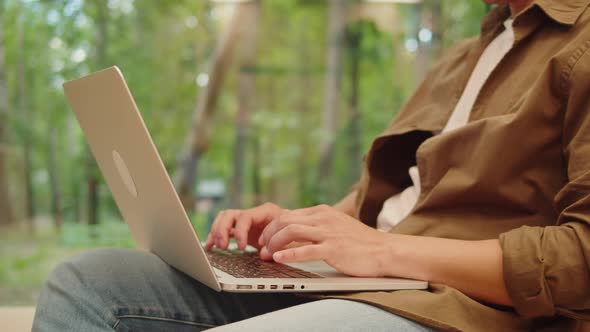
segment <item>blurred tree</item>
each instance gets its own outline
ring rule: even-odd
[[[186,210],[192,211],[195,203],[195,196],[194,189],[197,177],[199,160],[203,154],[208,148],[212,117],[215,111],[219,95],[226,77],[227,72],[230,68],[234,55],[234,51],[240,36],[240,32],[248,18],[247,4],[238,4],[229,26],[220,39],[211,61],[211,67],[209,71],[206,87],[199,96],[193,117],[192,126],[189,131],[178,165],[177,176],[175,183],[181,200]]]
[[[441,35],[443,49],[450,47],[462,39],[468,37],[476,36],[480,32],[481,24],[481,19],[491,7],[487,5],[482,1],[448,0],[447,1],[429,0],[430,1],[438,1],[441,5],[442,14],[441,27],[444,27],[443,32]]]
[[[350,130],[348,152],[349,160],[348,160],[352,181],[360,177],[362,162],[362,143],[361,120],[361,115],[359,107],[360,89],[360,68],[362,52],[362,42],[364,30],[364,26],[368,22],[363,21],[349,25],[345,31],[345,37],[349,61],[348,70],[350,89],[348,101],[349,113],[349,126]]]
[[[339,105],[342,70],[342,53],[345,22],[345,16],[346,0],[329,0],[329,24],[327,41],[328,45],[326,66],[327,70],[326,74],[324,107],[322,121],[323,135],[320,145],[319,186],[319,192],[323,195],[327,195],[321,200],[326,201],[326,197],[331,196],[329,190],[333,183],[334,177],[332,171],[335,138],[337,130],[337,120]]]
[[[255,98],[255,77],[256,73],[255,69],[257,54],[257,35],[260,7],[260,0],[255,0],[243,5],[243,10],[246,11],[247,21],[244,22],[240,44],[241,48],[239,73],[238,82],[237,101],[238,107],[235,124],[236,132],[234,147],[233,172],[232,184],[230,190],[230,207],[235,208],[241,208],[243,203],[244,185],[244,172],[246,161],[245,155],[250,129],[250,115],[253,110]]]
[[[297,28],[298,34],[294,36],[295,42],[296,56],[295,60],[301,67],[293,83],[297,88],[296,95],[294,99],[294,109],[296,109],[300,128],[294,134],[297,138],[299,149],[296,174],[297,182],[297,206],[308,206],[315,205],[321,201],[318,193],[317,176],[319,172],[315,155],[317,146],[315,137],[309,134],[311,128],[315,128],[317,112],[314,97],[316,93],[317,75],[314,70],[314,61],[323,61],[323,59],[314,60],[317,56],[317,47],[309,41],[324,31],[316,25],[326,20],[318,14],[319,19],[313,19],[317,16],[310,14],[311,10],[318,11],[318,9],[308,6],[305,11],[301,11],[293,19],[295,20],[293,28]]]
[[[5,30],[4,13],[4,9],[5,5],[4,0],[0,0],[0,225],[11,224],[14,220],[12,204],[9,194],[8,179],[7,175],[6,162],[8,151],[6,128],[8,113],[8,99],[5,62],[5,38],[4,34]]]
[[[51,212],[56,230],[61,231],[64,217],[62,193],[58,166],[57,133],[55,127],[50,126],[47,131],[47,160],[50,192]]]
[[[85,163],[86,173],[86,220],[89,225],[94,225],[99,223],[100,217],[100,207],[99,192],[101,184],[99,172],[96,162],[88,146],[86,144],[86,159]],[[108,2],[101,0],[94,0],[91,4],[94,10],[94,21],[96,29],[95,40],[95,56],[94,61],[97,68],[102,69],[108,66],[107,54],[109,46],[109,37],[108,33],[109,17],[109,13]]]
[[[34,220],[36,212],[33,178],[33,166],[32,157],[33,151],[32,142],[33,137],[32,129],[33,125],[23,126],[27,123],[33,124],[31,120],[35,117],[31,112],[28,100],[28,88],[30,84],[27,80],[27,59],[29,47],[27,47],[27,27],[31,25],[27,20],[27,11],[25,3],[20,3],[17,24],[16,42],[17,50],[19,53],[17,67],[17,93],[19,121],[25,129],[22,135],[23,163],[23,172],[25,196],[25,221],[30,232],[34,232]]]
[[[442,27],[442,3],[438,0],[428,0],[419,5],[419,19],[417,28],[416,39],[418,42],[418,46],[416,60],[416,77],[418,81],[422,80],[429,69],[429,64],[440,55],[443,30]]]

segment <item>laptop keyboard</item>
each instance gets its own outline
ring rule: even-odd
[[[235,277],[242,278],[322,278],[321,276],[283,264],[261,260],[257,252],[251,252],[235,251],[231,250],[227,251],[214,249],[205,251],[212,266],[229,274]]]

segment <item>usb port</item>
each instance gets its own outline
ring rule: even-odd
[[[259,285],[258,284],[257,289],[265,289],[265,286],[263,285]]]
[[[292,285],[283,285],[283,289],[293,289],[295,288],[294,285],[290,284]]]
[[[277,289],[277,285],[270,285],[270,289]]]
[[[237,289],[239,290],[252,289],[252,285],[237,285]]]

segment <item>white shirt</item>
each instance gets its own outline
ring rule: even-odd
[[[483,86],[493,71],[513,46],[515,38],[512,24],[514,20],[510,19],[504,22],[505,30],[494,39],[486,48],[480,57],[457,104],[441,134],[448,132],[466,125],[468,121],[475,102]],[[388,231],[409,215],[415,206],[421,191],[420,181],[420,177],[417,166],[413,166],[408,170],[413,185],[386,200],[377,219],[377,229],[383,231]]]

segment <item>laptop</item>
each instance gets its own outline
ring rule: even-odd
[[[291,264],[261,261],[255,252],[205,250],[190,222],[120,70],[115,66],[64,84],[65,94],[78,120],[94,156],[122,215],[139,247],[153,253],[170,265],[217,291],[240,292],[308,292],[397,290],[402,289],[425,289],[429,285],[425,281],[390,278],[359,278],[347,276],[338,272],[322,261]]]

